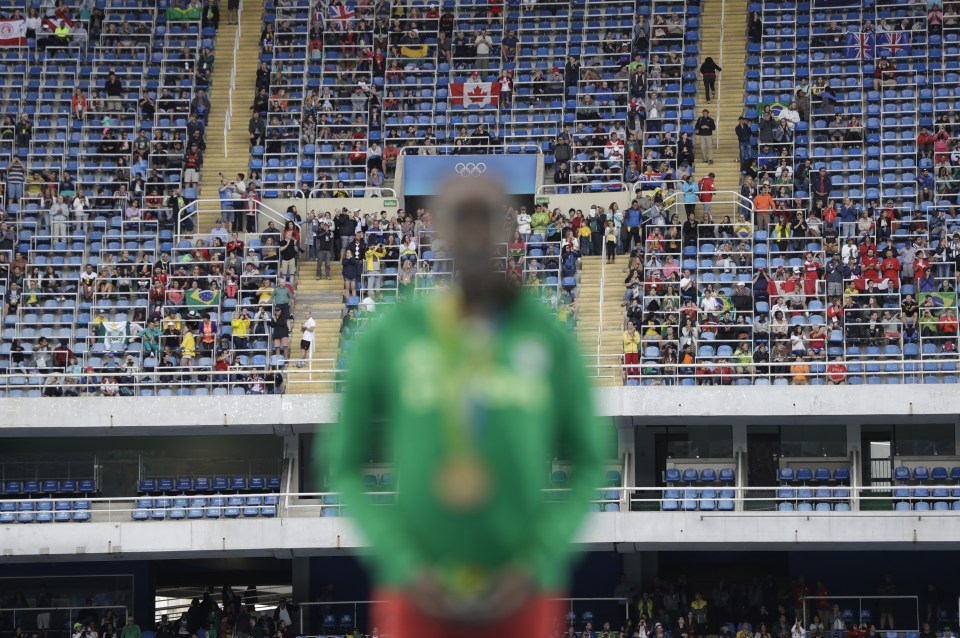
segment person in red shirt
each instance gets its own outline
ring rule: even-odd
[[[716,189],[715,186],[715,173],[711,172],[707,176],[702,178],[698,183],[699,199],[703,206],[703,210],[704,214],[709,214],[712,208],[712,203]]]
[[[930,263],[925,257],[925,253],[922,251],[918,251],[916,258],[913,263],[915,278],[919,280],[925,278],[930,269]]]
[[[843,309],[841,301],[839,297],[836,297],[830,304],[827,309],[827,317],[828,321],[832,321],[834,318],[843,316]]]
[[[808,297],[812,297],[816,295],[817,282],[819,278],[819,274],[821,266],[820,262],[816,260],[812,253],[808,251],[805,256],[805,260],[803,265],[804,277],[803,288],[804,286],[804,295]]]
[[[901,270],[901,265],[899,259],[894,256],[892,248],[887,248],[881,266],[883,278],[888,280],[891,287],[895,289],[899,288],[899,274]]]
[[[881,279],[880,272],[880,261],[872,247],[871,247],[862,258],[861,263],[861,267],[863,278],[876,284],[880,283]]]
[[[929,132],[928,128],[923,127],[917,138],[917,142],[921,155],[924,157],[932,158],[934,142],[934,136]]]
[[[872,236],[866,235],[864,243],[860,244],[858,248],[859,254],[861,258],[865,255],[871,250],[876,251],[876,245],[873,240]]]
[[[847,382],[846,378],[847,368],[843,362],[842,357],[837,356],[834,361],[827,366],[827,384],[834,385],[846,384]]]
[[[938,321],[941,334],[948,335],[956,335],[958,328],[958,321],[957,317],[949,307],[943,312]]]
[[[820,356],[826,348],[826,342],[827,334],[824,326],[822,324],[814,326],[809,336],[810,349],[815,355]]]

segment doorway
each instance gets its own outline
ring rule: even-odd
[[[779,466],[780,450],[780,435],[778,428],[752,428],[747,431],[747,484],[752,487],[762,487],[775,486],[777,482],[777,470]]]
[[[893,433],[892,426],[868,428],[864,427],[861,433],[861,450],[863,450],[861,472],[864,486],[876,486],[887,487],[892,485],[893,459]]]

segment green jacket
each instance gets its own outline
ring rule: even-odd
[[[422,568],[433,568],[454,579],[457,573],[485,574],[509,565],[526,565],[542,591],[557,591],[565,586],[570,562],[569,545],[586,512],[586,505],[599,485],[604,462],[614,457],[611,431],[595,419],[589,386],[576,344],[538,300],[525,295],[501,318],[485,352],[462,357],[445,354],[436,335],[442,296],[432,295],[392,308],[387,316],[369,328],[353,349],[340,422],[328,446],[319,440],[315,458],[328,457],[333,481],[372,547],[368,559],[381,585],[402,586]],[[437,473],[449,456],[450,427],[443,406],[470,404],[482,426],[473,430],[471,445],[491,476],[489,499],[470,512],[448,507],[441,499]],[[391,448],[400,494],[393,505],[377,504],[370,497],[362,478],[382,435]],[[568,497],[547,502],[551,458],[570,460],[572,468]],[[477,335],[460,331],[448,341],[469,350]],[[452,403],[446,401],[445,388],[474,389]],[[375,427],[383,419],[388,429]]]

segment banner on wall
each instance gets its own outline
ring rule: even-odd
[[[537,182],[538,154],[521,154],[517,155],[446,155],[404,156],[403,183],[404,196],[427,196],[436,194],[445,181],[456,176],[467,177],[478,177],[483,176],[499,180],[509,195],[531,195],[536,192]]]

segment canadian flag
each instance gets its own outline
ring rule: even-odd
[[[0,20],[0,46],[10,47],[11,46],[26,46],[27,42],[25,20],[20,19],[14,20]]]
[[[478,82],[469,81],[465,82],[452,83],[450,87],[451,103],[456,106],[477,106],[481,107],[489,105],[497,106],[499,104],[500,88],[500,84],[496,82]]]

